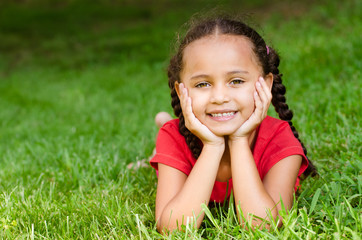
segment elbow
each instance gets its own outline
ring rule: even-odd
[[[171,223],[174,222],[170,220],[172,220],[170,216],[166,221],[161,215],[158,219],[156,217],[156,228],[158,232],[164,235],[169,235],[167,234],[173,231],[178,229],[177,225],[175,226]]]
[[[165,235],[167,235],[172,232],[176,230],[180,230],[181,228],[178,227],[178,224],[172,224],[172,222],[170,221],[165,222],[160,219],[158,219],[156,225],[157,231],[162,234]]]
[[[198,228],[198,226],[194,224],[191,224],[187,222],[186,224],[178,224],[180,223],[176,220],[175,222],[162,223],[161,221],[157,222],[156,227],[157,230],[160,234],[167,235],[172,232],[175,231],[183,231],[184,229],[193,228]]]
[[[156,228],[159,233],[166,235],[171,232],[176,231],[174,230],[182,231],[186,229],[198,229],[200,226],[202,221],[202,217],[201,219],[197,218],[194,216],[185,216],[183,215],[180,217],[173,218],[172,216],[165,217],[167,216],[162,216],[158,219],[156,219]]]
[[[158,222],[156,224],[157,231],[161,234],[165,235],[169,235],[167,234],[172,231],[172,230]]]
[[[166,235],[172,231],[180,229],[178,226],[178,219],[176,218],[175,217],[171,210],[170,210],[166,208],[166,209],[163,210],[161,214],[158,215],[156,212],[156,228],[158,232],[164,235]]]
[[[272,226],[276,226],[280,227],[281,226],[280,222],[278,222],[279,217],[278,212],[276,209],[267,209],[265,213],[263,214],[253,213],[249,213],[245,216],[246,215],[240,216],[240,213],[239,215],[239,221],[242,226],[246,229],[265,229],[270,230]]]
[[[164,235],[168,235],[168,233],[173,232],[171,231],[176,230],[176,228],[175,228],[169,224],[166,224],[161,221],[161,219],[156,219],[156,228],[159,233]]]

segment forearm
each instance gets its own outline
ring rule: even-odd
[[[180,192],[165,206],[158,221],[158,229],[162,231],[163,229],[171,230],[180,228],[182,224],[186,224],[187,218],[197,216],[196,223],[197,227],[200,226],[204,216],[201,205],[204,203],[208,205],[216,177],[222,155],[224,151],[224,146],[205,145],[199,157]]]
[[[236,205],[239,205],[245,219],[248,219],[248,214],[250,213],[264,219],[268,219],[268,212],[269,210],[274,220],[278,214],[275,203],[272,198],[267,192],[261,180],[251,151],[247,139],[240,139],[240,140],[229,143],[230,148],[232,173],[233,185]],[[253,224],[257,225],[262,222],[256,219]]]

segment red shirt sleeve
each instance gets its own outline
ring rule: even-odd
[[[155,156],[151,159],[150,163],[152,167],[158,170],[158,163],[161,163],[179,170],[187,175],[189,175],[194,164],[192,154],[188,147],[184,138],[179,132],[178,127],[179,119],[175,119],[168,122],[160,129],[157,137],[156,146],[156,152]]]
[[[274,130],[271,132],[269,132],[269,136],[267,141],[264,143],[266,144],[262,155],[260,161],[260,168],[259,168],[261,179],[263,179],[268,172],[276,163],[285,158],[292,155],[298,155],[302,156],[302,162],[301,166],[299,170],[298,177],[295,185],[296,189],[299,185],[299,176],[304,172],[308,165],[308,161],[305,155],[302,147],[300,143],[293,133],[288,123],[282,120],[281,123],[276,125],[271,125],[269,130]]]

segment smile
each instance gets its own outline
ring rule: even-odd
[[[212,119],[219,122],[227,121],[233,119],[237,113],[236,111],[229,111],[227,112],[220,112],[207,114],[210,116],[211,120]]]
[[[236,112],[227,112],[225,113],[211,113],[210,115],[213,117],[229,117],[235,115]]]

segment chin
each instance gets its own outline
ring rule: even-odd
[[[236,132],[241,126],[240,120],[237,124],[224,124],[216,126],[209,126],[209,128],[215,135],[220,136],[229,136]]]
[[[237,129],[233,128],[234,129],[215,129],[211,130],[215,135],[220,136],[228,136],[233,134]]]

